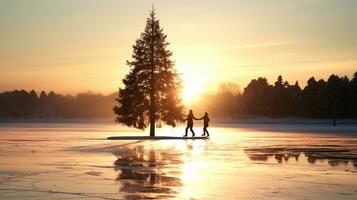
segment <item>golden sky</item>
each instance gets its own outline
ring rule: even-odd
[[[273,83],[279,74],[291,82],[298,80],[303,86],[309,77],[326,78],[332,73],[351,76],[357,69],[357,1],[351,0],[245,0],[222,0],[218,1],[200,0],[184,0],[176,1],[158,0],[154,1],[140,0],[0,0],[0,91],[18,89],[53,90],[60,93],[75,93],[89,90],[106,94],[117,91],[123,77],[129,70],[125,64],[126,60],[131,58],[132,46],[143,30],[149,10],[154,3],[159,18],[173,50],[177,70],[181,72],[186,86],[195,91],[213,90],[222,82],[235,82],[243,89],[250,80],[259,76],[267,77]]]

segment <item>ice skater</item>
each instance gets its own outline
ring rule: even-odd
[[[193,114],[193,111],[191,110],[189,110],[189,113],[186,119],[183,119],[186,121],[187,119],[187,126],[185,130],[185,134],[184,137],[187,137],[188,131],[189,128],[192,134],[192,137],[196,136],[195,135],[195,134],[193,130],[193,122],[194,118],[196,120],[200,120],[196,118],[195,118]]]
[[[201,118],[199,119],[202,120],[203,118],[204,123],[203,132],[202,136],[205,136],[207,132],[207,137],[209,137],[209,133],[207,129],[209,127],[209,123],[210,121],[209,116],[207,112],[205,112],[204,116]]]

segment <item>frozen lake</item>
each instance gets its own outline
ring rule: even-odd
[[[342,125],[335,127],[328,124],[294,124],[217,124],[209,129],[211,136],[209,140],[112,141],[104,139],[109,136],[131,136],[148,135],[148,131],[144,132],[126,128],[107,122],[100,121],[82,122],[66,122],[58,123],[50,122],[0,123],[0,199],[149,199],[279,199],[357,199],[357,125]],[[179,136],[184,135],[184,127],[157,129],[158,135]],[[195,129],[197,136],[202,133],[200,125]]]

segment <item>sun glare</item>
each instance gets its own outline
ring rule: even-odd
[[[189,104],[196,100],[200,98],[200,96],[205,89],[204,87],[206,84],[208,80],[207,81],[207,76],[203,75],[200,73],[202,70],[202,68],[207,68],[207,66],[195,65],[194,65],[187,64],[179,66],[179,67],[182,74],[183,85],[183,89],[181,95],[182,101],[183,99],[184,104]],[[198,76],[197,74],[201,74],[201,75]]]
[[[182,98],[185,103],[187,103],[191,102],[196,99],[197,99],[202,90],[202,86],[196,83],[190,82],[185,81],[185,82],[182,94]]]

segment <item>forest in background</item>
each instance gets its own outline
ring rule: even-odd
[[[294,117],[317,118],[357,118],[357,71],[351,79],[346,76],[331,75],[327,80],[316,80],[313,76],[308,80],[305,87],[301,88],[297,82],[291,84],[286,81],[280,75],[277,79],[274,84],[269,84],[267,79],[261,77],[254,79],[246,86],[242,93],[237,85],[230,83],[222,84],[217,92],[212,94],[205,94],[200,98],[206,101],[198,101],[190,107],[198,114],[208,111],[211,117],[230,118],[265,117]],[[61,95],[50,91],[47,95],[43,90],[39,95],[33,90],[29,92],[22,90],[13,91],[0,93],[0,119],[63,118],[115,118],[113,110],[117,93],[106,95],[90,93],[82,93],[75,95]]]
[[[208,94],[201,98],[205,100],[191,106],[200,113],[207,111],[216,117],[238,117],[242,118],[253,117],[271,117],[275,118],[282,117],[326,118],[357,118],[357,71],[350,80],[347,76],[340,77],[336,75],[332,75],[326,80],[321,79],[317,80],[313,77],[309,78],[304,88],[300,87],[297,81],[293,84],[284,81],[282,76],[278,76],[274,84],[269,84],[267,79],[261,77],[254,79],[246,86],[242,93],[237,85],[230,83],[222,84],[216,94]]]
[[[84,118],[82,119],[91,118],[115,118],[112,109],[115,103],[115,94],[105,96],[101,94],[95,94],[90,92],[78,94],[74,96],[70,95],[62,95],[51,92],[47,93],[43,91],[38,95],[33,89],[29,92],[23,90],[17,90],[13,91],[0,93],[0,118],[5,119],[22,119],[43,118],[47,119],[56,118]]]

